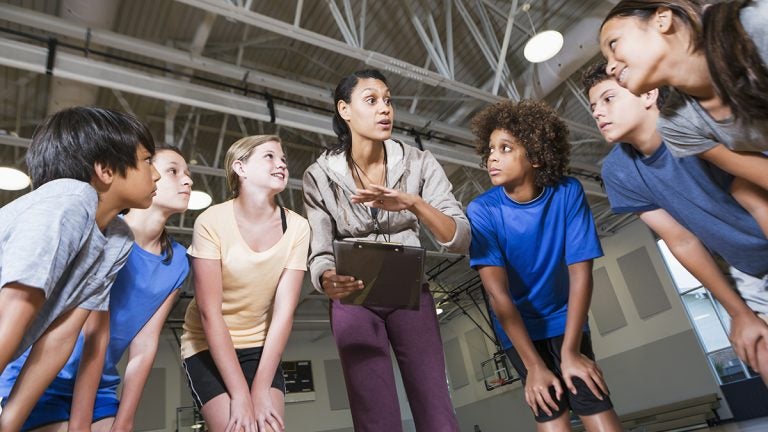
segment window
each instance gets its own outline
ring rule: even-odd
[[[670,275],[679,293],[685,309],[703,349],[720,384],[725,384],[749,378],[757,374],[749,368],[735,355],[728,338],[728,333],[730,329],[730,318],[724,308],[702,285],[697,279],[686,270],[672,254],[664,242],[659,239],[657,243]]]

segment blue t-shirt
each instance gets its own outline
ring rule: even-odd
[[[612,209],[617,213],[643,212],[662,208],[698,238],[710,251],[720,256],[732,266],[750,275],[761,277],[768,272],[768,241],[751,215],[734,200],[730,193],[730,187],[733,177],[716,167],[696,157],[674,158],[664,144],[648,157],[644,157],[628,144],[618,144],[611,151],[603,164],[602,175]]]
[[[109,304],[110,318],[110,339],[106,354],[103,374],[99,387],[99,394],[106,396],[111,395],[116,398],[117,386],[121,382],[116,366],[133,339],[172,292],[181,285],[189,272],[189,265],[185,247],[172,240],[173,258],[168,264],[163,262],[164,257],[145,251],[134,243],[125,265],[118,274],[112,288]],[[70,358],[51,384],[46,390],[46,394],[73,396],[76,375],[82,353],[84,339],[81,332]],[[31,350],[27,350],[23,355],[8,365],[0,377],[0,396],[8,396],[13,385]]]
[[[566,177],[558,186],[545,188],[541,196],[529,203],[517,203],[508,197],[501,186],[494,187],[478,197],[469,204],[467,211],[472,230],[472,240],[470,250],[470,265],[474,268],[481,266],[499,266],[505,268],[508,276],[509,293],[521,315],[531,339],[535,341],[564,334],[566,322],[570,283],[568,269],[569,265],[599,257],[603,254],[590,210],[581,185],[575,178]],[[509,349],[512,345],[495,315],[491,310],[492,321],[503,348]]]

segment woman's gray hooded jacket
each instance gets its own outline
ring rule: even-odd
[[[334,239],[360,238],[383,241],[382,235],[377,240],[369,207],[349,201],[356,188],[345,153],[333,154],[325,153],[304,172],[303,185],[305,209],[311,229],[309,265],[312,283],[317,290],[321,291],[320,278],[325,271],[335,267],[332,243]],[[452,186],[439,163],[429,151],[423,151],[393,140],[386,140],[385,145],[387,160],[387,178],[386,187],[421,196],[425,201],[455,221],[456,229],[454,236],[448,243],[439,243],[450,251],[465,254],[468,250],[471,234],[468,220],[463,212],[461,203],[456,200],[452,192]],[[411,211],[389,212],[381,210],[378,215],[379,226],[389,241],[408,245],[419,246],[419,221]]]

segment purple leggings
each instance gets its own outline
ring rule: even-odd
[[[422,432],[459,432],[447,385],[442,345],[433,299],[429,291],[425,288],[421,294],[420,311],[413,310],[345,305],[336,300],[331,303],[331,322],[344,373],[355,432],[402,432],[402,423],[390,353],[390,343],[398,363],[417,431]]]

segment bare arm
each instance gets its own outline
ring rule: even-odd
[[[77,372],[74,389],[68,430],[73,432],[78,431],[90,431],[93,417],[94,406],[96,395],[103,372],[105,354],[109,340],[109,312],[93,311],[86,321],[83,327],[84,340],[83,349]]]
[[[569,290],[568,309],[564,339],[562,351],[571,354],[579,353],[582,336],[582,330],[587,320],[587,315],[592,295],[592,260],[588,260],[568,265],[570,285]]]
[[[730,284],[722,273],[709,252],[694,234],[681,225],[663,209],[641,213],[640,218],[664,240],[672,253],[684,267],[706,287],[723,306],[731,317],[732,322],[730,339],[738,356],[751,365],[757,364],[755,351],[760,338],[768,341],[768,325],[756,316],[754,312],[747,306]]]
[[[547,367],[535,348],[519,313],[509,294],[506,269],[498,266],[483,266],[478,269],[484,288],[488,294],[491,306],[505,332],[511,341],[522,360],[528,373],[525,388],[526,403],[537,413],[540,408],[549,415],[558,407],[549,393],[549,388],[554,387],[558,400],[562,394],[562,390],[559,380]]]
[[[436,209],[419,196],[413,196],[413,200],[408,210],[415,214],[420,221],[435,237],[439,242],[446,243],[450,241],[454,238],[456,231],[456,224],[455,220]]]
[[[89,310],[75,308],[63,314],[53,322],[43,335],[36,341],[15,383],[12,391],[0,417],[0,431],[12,431],[19,430],[44,391],[64,365],[71,354],[79,333],[90,312]]]
[[[602,377],[602,373],[595,362],[582,354],[580,348],[582,340],[583,328],[587,320],[587,315],[591,300],[593,289],[592,273],[593,261],[589,260],[568,265],[570,282],[569,291],[568,308],[563,345],[561,349],[561,368],[563,377],[571,392],[575,394],[577,390],[573,382],[573,377],[581,378],[596,397],[603,399],[603,395],[609,393]]]
[[[255,408],[259,430],[268,430],[264,427],[267,422],[274,431],[284,430],[284,422],[272,405],[269,390],[292,328],[294,313],[299,299],[303,278],[305,272],[300,270],[284,269],[278,284],[274,301],[272,316],[259,365],[251,390],[251,395]]]
[[[715,165],[734,176],[753,183],[762,188],[768,190],[768,157],[756,152],[736,152],[729,149],[721,144],[698,155],[697,156]]]
[[[0,289],[0,371],[4,370],[12,358],[23,339],[25,333],[45,301],[44,292],[40,289],[34,288],[18,283],[10,283]]]
[[[228,328],[222,314],[222,283],[221,260],[196,258],[192,257],[192,264],[195,286],[195,298],[200,312],[201,322],[211,355],[218,370],[221,375],[231,400],[230,417],[230,425],[237,430],[242,427],[248,432],[252,431],[254,421],[248,385],[239,364]]]
[[[113,432],[124,431],[133,431],[134,419],[141,395],[154,362],[157,351],[159,339],[163,326],[178,296],[178,289],[168,297],[131,342],[128,353],[128,360],[126,368],[119,408],[112,428]]]
[[[731,185],[731,194],[736,201],[745,209],[749,212],[751,216],[755,219],[766,237],[768,237],[768,189],[764,189],[742,178],[735,177]]]

